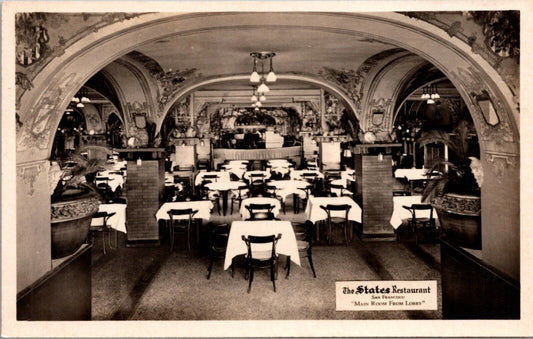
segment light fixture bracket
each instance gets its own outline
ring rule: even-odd
[[[273,57],[277,54],[275,52],[265,51],[261,51],[259,52],[251,52],[250,55],[251,56],[258,59],[263,60],[265,60]]]

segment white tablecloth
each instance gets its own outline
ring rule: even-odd
[[[205,171],[200,171],[197,175],[195,179],[195,186],[201,185],[204,176],[207,175],[217,175],[217,182],[222,181],[230,181],[230,179],[229,172],[223,171],[213,171],[209,172]]]
[[[227,163],[230,165],[244,165],[246,166],[249,162],[248,160],[231,160]]]
[[[345,188],[343,191],[344,194],[347,194],[352,195],[353,193],[347,189],[347,180],[345,179],[335,179],[337,180],[332,180],[330,183],[334,185],[341,185]],[[341,189],[335,188],[331,188],[331,193],[335,193],[337,196],[341,196]]]
[[[355,173],[355,171],[351,169],[347,169],[349,170],[342,171],[341,174],[341,179],[347,181],[345,180],[354,181],[356,180],[354,175]]]
[[[99,212],[105,212],[110,213],[115,212],[116,214],[110,217],[107,222],[108,226],[120,232],[127,233],[126,226],[126,210],[127,204],[100,204],[99,207]],[[103,225],[103,218],[93,218],[91,222],[91,226],[99,226]]]
[[[167,202],[162,205],[157,212],[155,216],[157,220],[170,220],[168,213],[171,209],[186,209],[190,208],[194,210],[198,210],[198,213],[195,214],[194,218],[199,219],[210,220],[210,212],[213,206],[212,202],[207,200],[203,200],[201,201],[196,201],[174,202]],[[188,215],[181,216],[176,216],[176,219],[183,219],[188,218]]]
[[[271,212],[275,215],[273,216],[278,216],[281,208],[281,204],[278,200],[274,198],[260,197],[251,197],[253,198],[248,198],[243,200],[241,205],[240,212],[241,218],[244,220],[250,218],[250,212],[245,208],[251,204],[269,204],[274,206],[274,207]]]
[[[413,204],[421,204],[421,195],[416,195],[412,196],[401,196],[393,197],[393,213],[390,220],[392,227],[396,229],[402,224],[402,220],[411,218],[412,214],[406,209],[402,206],[409,206],[409,207]],[[417,217],[424,218],[429,218],[430,214],[429,210],[421,210],[417,212]],[[437,220],[437,215],[434,209],[433,214],[434,219]]]
[[[300,259],[295,235],[290,221],[234,221],[231,226],[227,246],[224,265],[224,269],[230,268],[233,257],[247,253],[247,247],[245,243],[242,239],[242,236],[250,236],[248,235],[261,236],[274,235],[281,234],[281,237],[276,246],[276,252],[283,255],[290,256],[291,260],[298,265],[300,265]],[[265,245],[261,245],[267,250],[271,248],[270,244]],[[259,244],[254,249],[258,248],[262,249]]]
[[[269,171],[264,171],[256,170],[254,171],[249,171],[245,172],[243,178],[247,180],[250,180],[251,175],[254,174],[263,174],[265,180],[269,178],[270,178],[271,175]]]
[[[269,166],[277,166],[275,165],[281,166],[279,165],[283,166],[286,165],[287,167],[292,164],[286,159],[272,159],[267,162],[268,167]]]
[[[242,179],[244,174],[247,170],[247,166],[243,164],[231,164],[227,165],[223,165],[222,168],[225,172],[232,173],[236,175],[239,179]]]
[[[352,206],[350,210],[348,215],[348,219],[357,222],[362,222],[362,210],[359,206],[354,200],[349,197],[345,196],[341,197],[318,197],[310,196],[305,211],[307,219],[314,223],[318,221],[327,219],[327,213],[320,207],[321,205],[325,206],[329,204],[336,205],[347,204]],[[334,217],[344,217],[345,213],[344,211],[332,211],[331,215]]]
[[[412,169],[397,169],[395,172],[395,178],[406,178],[411,181],[412,180],[423,180],[427,179],[427,169],[420,169],[414,168]]]
[[[267,184],[271,185],[277,188],[276,194],[282,197],[283,201],[285,201],[287,197],[293,194],[297,194],[302,199],[306,197],[306,193],[304,189],[312,185],[306,181],[298,180],[278,180],[276,181],[272,181]]]
[[[316,173],[318,178],[324,179],[324,174],[323,174],[317,170],[295,170],[291,172],[291,176],[290,174],[292,180],[304,180],[304,178],[302,175],[302,174],[307,173]]]
[[[110,171],[102,171],[104,172],[99,172],[95,179],[95,184],[97,185],[106,181],[102,180],[101,181],[101,177],[106,177],[110,179],[107,182],[109,187],[114,191],[116,191],[118,187],[123,188],[123,186],[124,180],[122,175],[118,174],[112,174],[108,172]]]

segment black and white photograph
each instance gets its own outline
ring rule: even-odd
[[[533,336],[530,262],[532,258],[529,202],[531,125],[529,89],[531,51],[528,41],[533,6],[525,1],[309,1],[197,1],[149,2],[3,1],[2,14],[2,335],[12,337],[254,337]]]

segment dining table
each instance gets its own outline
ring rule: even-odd
[[[282,234],[276,245],[276,253],[289,257],[291,261],[300,266],[300,259],[296,237],[290,221],[262,220],[260,221],[233,221],[230,230],[226,250],[224,265],[224,270],[228,269],[232,264],[234,257],[248,253],[246,243],[242,240],[242,236],[264,236]],[[265,250],[270,251],[272,244],[256,244],[254,249],[261,250],[263,246]]]
[[[251,177],[253,174],[256,175],[262,174],[263,175],[263,179],[265,180],[269,179],[271,175],[270,171],[256,170],[251,170],[253,171],[248,171],[244,173],[243,178],[244,179],[249,181]]]
[[[305,211],[306,219],[310,221],[316,225],[317,233],[317,240],[319,240],[319,225],[318,221],[327,220],[327,213],[319,206],[334,205],[342,205],[346,204],[352,206],[348,214],[348,220],[360,223],[362,222],[362,209],[352,198],[347,196],[337,197],[322,197],[310,196]],[[345,212],[343,211],[331,211],[331,217],[345,217]]]
[[[118,244],[118,232],[127,233],[126,220],[126,212],[127,204],[100,204],[97,212],[105,212],[110,213],[116,213],[107,219],[107,226],[115,230],[115,246],[119,245]],[[103,217],[97,218],[92,218],[91,223],[91,227],[96,226],[102,226],[104,222]]]
[[[401,226],[403,220],[412,218],[411,212],[403,207],[404,205],[409,207],[413,204],[422,204],[422,195],[413,195],[411,196],[393,196],[393,212],[390,221],[391,226],[396,230]],[[416,213],[417,217],[424,218],[430,218],[430,210],[418,210]],[[435,211],[433,211],[433,216],[436,226],[438,218]]]
[[[247,184],[241,181],[218,181],[210,183],[205,185],[209,190],[214,191],[218,191],[222,198],[223,206],[222,204],[223,215],[225,216],[227,211],[228,203],[228,195],[229,191],[233,191],[243,187],[247,187]]]
[[[305,180],[304,174],[316,174],[318,179],[324,179],[324,174],[317,170],[292,170],[290,176],[291,180]]]
[[[275,217],[279,215],[281,207],[281,203],[278,199],[266,197],[253,197],[247,198],[242,200],[240,211],[241,219],[244,220],[250,218],[250,212],[246,207],[252,204],[269,204],[273,206],[272,212]]]
[[[293,194],[300,198],[306,198],[307,195],[305,190],[313,185],[308,182],[301,180],[276,180],[268,182],[268,185],[274,186],[276,189],[276,195],[280,196],[284,202],[287,197]]]
[[[201,200],[199,201],[191,201],[169,202],[164,203],[158,210],[155,215],[156,221],[162,220],[169,221],[170,219],[168,212],[173,209],[186,209],[199,210],[194,216],[194,220],[198,221],[202,220],[207,221],[211,218],[211,211],[213,207],[213,203],[208,200]],[[177,215],[173,218],[178,220],[182,219],[186,219],[190,216],[186,215]],[[197,242],[199,242],[200,232],[199,226],[197,224],[196,231]]]
[[[127,233],[126,222],[126,212],[127,204],[100,204],[99,207],[98,212],[116,213],[107,220],[107,225],[115,230],[120,232]],[[98,226],[103,225],[103,218],[92,218],[91,222],[91,226]]]
[[[116,171],[100,171],[95,178],[95,184],[97,185],[101,183],[105,182],[104,178],[107,178],[107,183],[113,192],[116,192],[118,187],[122,190],[124,182],[124,177],[120,174],[112,173]]]
[[[206,175],[216,175],[217,177],[216,181],[230,181],[230,177],[229,172],[223,171],[200,171],[197,175],[194,182],[195,186],[197,186],[201,185],[203,180]]]
[[[330,181],[330,184],[342,186],[343,187],[342,191],[340,188],[333,188],[333,186],[330,190],[332,194],[333,192],[336,196],[347,195],[354,195],[352,194],[354,193],[349,190],[349,182],[352,182],[348,179],[336,179]]]
[[[242,179],[244,174],[247,170],[247,165],[245,164],[227,164],[220,166],[223,171],[235,174],[239,179]]]

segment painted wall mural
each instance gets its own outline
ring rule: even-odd
[[[159,115],[163,113],[164,108],[167,103],[171,101],[171,100],[178,90],[185,86],[185,81],[190,78],[195,77],[199,77],[203,75],[199,74],[196,74],[196,68],[188,68],[190,69],[178,70],[174,70],[170,69],[169,71],[155,74],[154,76],[158,83],[159,90],[158,91]]]
[[[63,93],[71,90],[76,81],[76,74],[72,73],[64,77],[58,76],[56,86],[50,86],[48,91],[43,94],[32,109],[26,114],[20,116],[20,125],[23,127],[19,129],[20,137],[18,139],[17,150],[24,150],[34,148],[43,149],[47,149],[51,134],[54,129],[50,124],[55,119],[62,116],[62,111],[60,115],[58,112],[62,103],[58,100],[64,95]],[[26,119],[32,119],[29,121]]]

